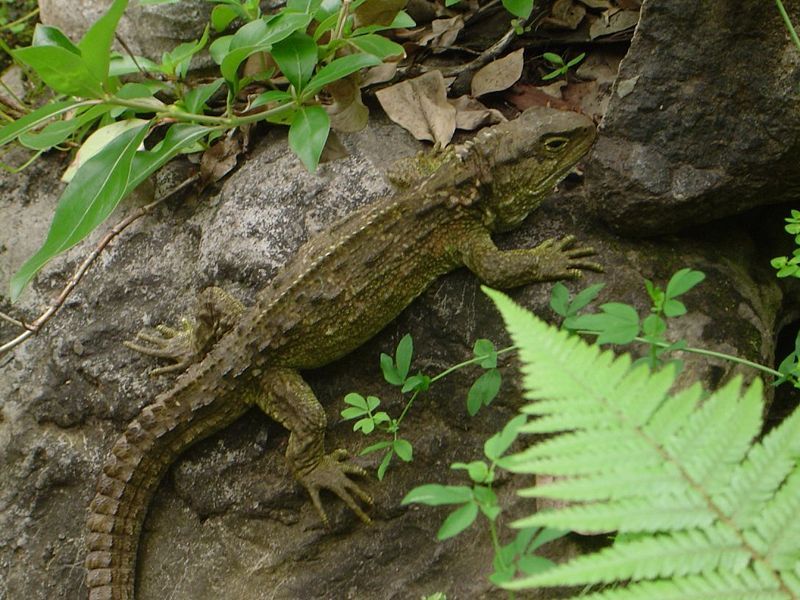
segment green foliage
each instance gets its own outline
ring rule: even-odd
[[[473,384],[468,392],[467,409],[470,415],[474,416],[482,406],[488,406],[498,393],[502,378],[497,366],[498,355],[514,349],[508,348],[498,351],[489,340],[479,339],[474,345],[473,358],[453,366],[432,377],[422,373],[410,375],[413,353],[413,341],[410,334],[406,334],[399,342],[394,357],[384,353],[380,354],[380,365],[385,381],[391,385],[400,388],[401,394],[410,394],[400,415],[395,419],[385,411],[377,411],[382,401],[373,395],[365,397],[357,393],[346,394],[344,401],[348,406],[339,413],[346,420],[355,420],[353,429],[367,435],[378,433],[387,435],[391,439],[385,439],[368,446],[361,451],[361,455],[382,451],[384,453],[377,472],[378,479],[382,480],[395,454],[406,463],[413,459],[413,448],[410,442],[400,436],[401,424],[419,395],[427,391],[433,383],[460,369],[473,365],[478,365],[486,370]]]
[[[485,461],[479,460],[468,463],[453,463],[450,469],[466,471],[471,481],[472,486],[429,484],[419,486],[410,491],[403,500],[402,505],[416,503],[430,506],[455,505],[454,509],[446,518],[437,533],[437,539],[443,540],[456,536],[472,525],[481,513],[486,518],[495,552],[493,563],[495,571],[489,579],[498,586],[509,582],[519,573],[529,576],[553,567],[552,562],[534,553],[545,543],[563,536],[566,532],[559,530],[531,527],[520,530],[510,543],[503,545],[498,541],[497,522],[503,510],[492,487],[496,477],[496,471],[504,460],[503,456],[517,438],[521,427],[526,423],[526,416],[520,415],[513,419],[499,432],[488,439],[484,445]]]
[[[777,277],[781,278],[790,277],[796,277],[800,278],[800,210],[793,209],[790,216],[786,218],[785,231],[794,237],[795,248],[791,257],[784,256],[776,257],[771,260],[771,264],[777,271]]]
[[[795,342],[795,350],[784,359],[777,370],[739,357],[689,346],[684,339],[669,341],[667,337],[668,323],[686,313],[687,308],[678,297],[686,293],[706,278],[703,272],[685,268],[676,272],[670,279],[664,290],[649,280],[645,280],[645,287],[651,302],[650,314],[641,320],[633,305],[611,302],[600,306],[601,312],[592,314],[578,314],[595,299],[602,288],[602,284],[593,285],[581,291],[572,300],[568,290],[562,283],[556,283],[552,290],[550,306],[559,315],[563,317],[563,327],[569,331],[597,336],[597,343],[629,344],[637,341],[648,345],[647,355],[637,360],[636,364],[644,361],[652,370],[671,363],[678,369],[682,368],[683,362],[671,357],[677,350],[721,359],[751,367],[775,378],[774,386],[787,381],[796,387],[800,387],[800,332]]]
[[[567,62],[559,55],[551,52],[546,52],[541,56],[555,67],[552,71],[543,76],[542,75],[542,80],[549,80],[567,74],[570,69],[580,63],[585,58],[586,54],[585,52],[580,54]]]
[[[685,268],[676,272],[670,279],[664,291],[648,279],[644,282],[651,301],[651,314],[641,320],[635,307],[625,303],[611,302],[600,305],[601,312],[592,314],[577,314],[594,300],[602,288],[602,284],[591,286],[580,292],[571,301],[567,288],[558,282],[553,288],[550,307],[564,318],[563,326],[569,330],[597,334],[597,343],[627,344],[637,340],[649,344],[650,350],[645,360],[652,369],[662,365],[661,356],[673,351],[686,349],[687,345],[683,340],[671,343],[666,339],[667,319],[679,317],[686,313],[686,306],[677,298],[693,288],[705,279],[705,273]]]
[[[390,25],[369,25],[354,29],[352,12],[361,2],[323,3],[319,0],[291,0],[277,14],[263,15],[256,0],[216,0],[211,20],[199,40],[186,42],[163,54],[159,63],[140,57],[123,57],[110,53],[115,29],[129,1],[116,0],[77,44],[53,26],[37,25],[31,46],[13,50],[13,58],[32,71],[60,97],[20,119],[0,128],[0,146],[16,140],[37,153],[64,146],[81,146],[73,178],[60,199],[48,237],[42,247],[12,279],[11,297],[14,301],[31,278],[49,260],[84,238],[108,216],[118,202],[165,161],[160,158],[203,149],[227,130],[263,120],[288,126],[288,144],[309,170],[316,169],[330,130],[330,119],[316,96],[327,86],[390,57],[404,54],[402,47],[375,32],[415,24],[402,10]],[[185,81],[192,59],[205,47],[219,66],[220,78],[194,86]],[[223,88],[226,96],[224,115],[207,114],[209,101]],[[247,86],[271,87],[248,103],[239,94]],[[211,28],[220,33],[236,22],[242,24],[235,32],[219,36],[209,45]],[[242,64],[258,54],[263,68],[254,68],[243,74]],[[90,130],[102,127],[108,136],[86,138]],[[141,73],[136,82],[123,83],[121,75]],[[148,152],[140,148],[146,140],[148,147],[166,134],[165,139]],[[166,0],[150,0],[152,5]]]
[[[743,391],[739,377],[706,397],[699,383],[670,395],[676,374],[672,365],[654,373],[644,364],[633,367],[629,355],[617,357],[566,332],[550,327],[500,293],[487,289],[519,350],[528,405],[521,410],[533,418],[518,430],[548,436],[515,455],[503,459],[502,466],[515,472],[556,476],[553,481],[522,491],[524,496],[552,498],[570,502],[566,507],[539,512],[515,522],[515,527],[547,527],[623,533],[612,546],[539,573],[504,585],[510,589],[624,583],[628,585],[591,594],[588,598],[759,598],[800,598],[800,579],[796,573],[800,551],[800,464],[800,409],[758,441],[764,405],[759,379]]]

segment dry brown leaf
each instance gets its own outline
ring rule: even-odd
[[[335,131],[331,131],[329,134],[320,157],[320,164],[328,162],[332,162],[350,156],[350,154],[337,135]]]
[[[202,154],[201,163],[201,176],[205,181],[214,182],[218,181],[228,173],[236,166],[238,157],[241,151],[241,145],[239,137],[235,135],[233,136],[224,136],[217,141]]]
[[[502,122],[506,120],[502,113],[495,109],[490,109],[477,100],[467,95],[463,95],[458,98],[449,100],[450,104],[456,109],[456,128],[464,130],[473,130],[477,128]]]
[[[385,62],[370,69],[362,76],[360,85],[362,88],[379,83],[383,83],[392,80],[396,73],[398,68],[398,62]]]
[[[575,30],[586,15],[586,9],[583,5],[572,0],[556,0],[551,9],[551,14],[542,20],[542,25],[551,28]]]
[[[610,9],[614,7],[614,4],[609,0],[578,0],[583,4],[591,8]]]
[[[462,15],[458,15],[454,17],[445,19],[437,19],[431,22],[429,31],[424,31],[417,40],[417,43],[422,46],[430,46],[435,53],[441,52],[449,48],[455,41],[458,35],[464,26],[464,19]]]
[[[617,10],[616,12],[606,11],[603,17],[596,19],[589,29],[589,35],[591,39],[595,39],[599,37],[606,36],[621,32],[633,28],[638,23],[639,17],[639,11],[633,10]]]
[[[456,109],[447,102],[445,81],[440,71],[436,70],[378,91],[376,95],[381,105],[391,120],[408,130],[416,139],[432,141],[444,147],[449,142],[455,130],[456,120]]]
[[[507,98],[517,109],[521,111],[534,106],[550,107],[560,109],[569,109],[568,105],[562,98],[556,98],[544,91],[542,87],[534,86],[527,84],[517,84],[511,91]],[[552,85],[546,87],[551,89]]]
[[[520,49],[488,64],[474,74],[471,84],[472,96],[477,97],[488,93],[500,91],[507,89],[517,82],[522,74],[524,58],[524,49]]]
[[[394,19],[399,11],[405,8],[407,0],[366,0],[354,10],[354,27],[358,27],[370,25],[389,25]]]
[[[357,75],[352,75],[326,86],[326,90],[332,97],[333,103],[327,107],[333,129],[345,133],[351,133],[362,130],[366,126],[368,119],[368,110],[362,101]]]

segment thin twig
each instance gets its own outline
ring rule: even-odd
[[[103,237],[95,248],[80,265],[59,295],[43,314],[31,323],[27,324],[20,322],[27,330],[10,341],[0,346],[0,356],[17,346],[33,335],[39,332],[44,324],[59,310],[95,260],[115,237],[134,222],[147,214],[170,197],[184,189],[198,180],[200,176],[196,174],[170,190],[160,198],[140,208],[122,220],[116,225]]]

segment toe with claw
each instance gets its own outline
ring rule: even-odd
[[[373,498],[350,479],[351,475],[366,477],[367,473],[364,469],[347,461],[349,453],[341,448],[326,455],[309,471],[303,474],[297,474],[297,479],[307,490],[314,506],[324,524],[329,527],[329,520],[320,500],[320,491],[324,489],[331,491],[336,495],[365,523],[371,523],[371,519],[357,503],[355,497],[370,507],[373,503]]]

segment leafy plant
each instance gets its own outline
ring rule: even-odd
[[[56,27],[37,25],[31,46],[11,51],[15,59],[33,71],[57,96],[55,100],[0,129],[0,147],[15,140],[37,153],[64,146],[80,146],[69,175],[73,178],[61,197],[45,244],[11,279],[11,297],[14,301],[37,271],[51,258],[79,242],[103,221],[123,197],[174,155],[203,149],[228,130],[264,120],[289,126],[289,145],[310,171],[316,167],[330,130],[330,120],[317,97],[327,86],[390,57],[404,54],[401,46],[377,34],[380,30],[413,25],[411,18],[400,10],[389,25],[354,25],[353,12],[364,1],[323,3],[319,0],[291,0],[276,14],[262,16],[258,3],[252,0],[219,0],[212,14],[212,26],[220,31],[237,19],[245,22],[236,32],[216,38],[207,48],[219,66],[220,78],[193,86],[184,80],[192,58],[209,44],[210,28],[197,41],[185,43],[162,55],[160,64],[141,57],[122,57],[110,54],[114,32],[129,0],[116,0],[76,45]],[[208,103],[219,90],[226,90],[223,114],[208,110]],[[268,90],[247,99],[241,96],[246,86],[259,86]],[[260,68],[243,71],[241,65],[252,57],[260,58]],[[119,77],[135,72],[140,74],[140,81],[125,83]],[[86,138],[92,128],[99,128],[96,135]]]
[[[800,333],[795,343],[796,349],[784,359],[777,370],[743,358],[723,353],[690,346],[682,338],[671,342],[667,338],[668,322],[687,313],[686,307],[679,298],[705,279],[704,273],[686,268],[676,272],[670,279],[664,290],[649,280],[644,281],[651,303],[650,315],[641,320],[635,307],[625,303],[611,302],[600,305],[601,312],[589,314],[580,314],[597,296],[604,285],[597,284],[584,289],[572,299],[566,287],[560,283],[555,284],[552,291],[550,306],[563,320],[562,326],[569,331],[597,336],[597,344],[626,344],[637,342],[649,345],[647,355],[637,360],[636,364],[644,361],[651,369],[660,368],[669,362],[681,370],[683,362],[671,356],[673,352],[680,351],[721,359],[756,369],[767,375],[775,377],[774,386],[789,381],[794,387],[800,387]]]
[[[363,449],[360,454],[365,455],[373,452],[385,451],[377,472],[378,479],[382,480],[395,454],[406,463],[413,459],[413,448],[410,442],[400,436],[401,424],[420,394],[427,391],[433,383],[464,367],[476,364],[486,370],[473,384],[468,392],[467,409],[470,415],[474,416],[482,406],[488,406],[497,395],[501,382],[501,375],[497,368],[497,356],[514,349],[508,348],[498,351],[489,340],[481,339],[476,342],[473,349],[473,358],[453,366],[432,377],[420,373],[409,376],[413,353],[413,339],[408,333],[399,341],[394,358],[382,352],[379,363],[386,382],[400,388],[401,394],[411,394],[398,418],[394,418],[384,411],[377,411],[381,403],[380,398],[373,396],[365,397],[357,393],[348,393],[343,400],[349,406],[340,412],[344,420],[356,420],[352,430],[368,435],[382,433],[390,435],[391,439],[382,440]]]
[[[785,219],[786,223],[784,228],[786,232],[794,236],[795,247],[791,257],[784,256],[776,257],[771,260],[771,264],[777,271],[777,277],[781,278],[790,277],[800,277],[800,210],[793,209],[790,216]]]
[[[580,63],[585,58],[586,54],[585,51],[567,62],[559,55],[551,52],[546,52],[541,56],[555,67],[552,71],[542,76],[542,80],[550,80],[563,75],[566,75],[570,69]]]
[[[622,533],[612,546],[535,575],[504,584],[510,589],[550,586],[628,584],[583,596],[602,600],[646,598],[757,598],[786,599],[800,597],[800,580],[797,569],[800,552],[800,464],[800,409],[758,442],[764,409],[761,383],[757,379],[744,391],[739,377],[707,396],[698,383],[677,393],[669,393],[675,379],[674,365],[653,373],[645,363],[634,367],[628,355],[618,356],[544,323],[499,292],[485,289],[501,313],[519,351],[528,405],[521,410],[533,418],[519,431],[549,436],[503,461],[503,467],[516,472],[557,476],[552,482],[521,491],[523,496],[553,498],[574,503],[566,507],[539,512],[515,522],[514,527],[546,527]]]
[[[504,545],[500,543],[497,524],[502,510],[492,486],[496,476],[496,470],[503,462],[503,455],[517,438],[520,429],[526,421],[526,416],[520,415],[513,419],[499,432],[488,439],[484,445],[484,453],[487,461],[480,460],[467,463],[453,463],[450,469],[467,471],[473,486],[429,484],[416,487],[405,496],[401,504],[417,503],[431,506],[448,505],[457,506],[444,521],[437,533],[438,540],[444,540],[457,535],[472,525],[481,513],[485,516],[495,552],[493,563],[495,571],[489,578],[493,583],[500,585],[511,581],[517,573],[531,575],[552,568],[552,562],[536,554],[537,550],[545,544],[564,535],[566,531],[533,527],[521,529],[511,542]]]

